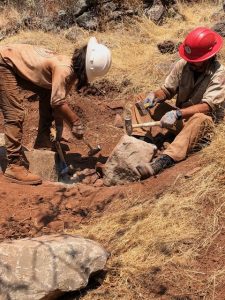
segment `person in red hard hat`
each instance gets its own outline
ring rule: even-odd
[[[135,128],[132,135],[145,141],[149,141],[158,145],[169,139],[170,143],[166,149],[162,147],[162,154],[149,163],[137,165],[137,171],[142,179],[158,173],[164,169],[171,166],[175,163],[184,160],[190,152],[199,149],[210,140],[215,122],[219,122],[224,116],[225,86],[225,68],[217,59],[216,55],[223,45],[223,40],[221,36],[210,29],[203,27],[198,27],[189,33],[182,44],[179,47],[179,54],[182,59],[175,63],[170,73],[165,80],[164,84],[157,90],[148,94],[143,100],[143,104],[148,112],[146,116],[141,116],[136,106],[133,107],[132,116],[132,123],[140,123],[152,121],[160,121],[161,128]],[[175,105],[171,105],[164,101],[173,99],[176,95],[176,101]]]

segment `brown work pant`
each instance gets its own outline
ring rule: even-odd
[[[24,101],[33,98],[39,99],[39,120],[38,137],[42,134],[50,134],[50,127],[53,121],[52,110],[50,103],[51,90],[41,88],[22,78],[15,73],[4,61],[0,60],[0,105],[4,118],[4,128],[8,162],[11,163],[19,164],[23,161],[22,144],[21,145],[23,130],[23,125],[25,114]]]
[[[211,117],[206,115],[202,113],[197,113],[193,115],[193,116],[186,120],[178,121],[175,127],[171,130],[165,129],[159,127],[145,128],[134,128],[132,135],[143,136],[149,137],[152,141],[156,140],[157,142],[159,135],[166,142],[168,138],[173,140],[167,148],[163,153],[169,155],[176,162],[180,161],[186,158],[189,153],[201,149],[203,145],[211,139],[212,134],[214,125]],[[132,123],[142,123],[152,121],[159,121],[164,114],[169,111],[176,109],[167,103],[163,103],[158,105],[154,108],[150,110],[149,114],[145,116],[141,116],[135,105],[132,110]]]

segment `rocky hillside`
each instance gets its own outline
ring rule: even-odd
[[[157,24],[163,24],[167,18],[174,18],[180,20],[184,20],[185,16],[179,11],[179,2],[176,0],[127,0],[123,1],[113,0],[79,0],[75,1],[71,0],[62,1],[28,0],[9,0],[7,1],[1,1],[0,7],[2,22],[0,22],[0,39],[4,39],[6,36],[14,34],[21,30],[31,30],[38,29],[47,32],[59,32],[60,30],[67,29],[73,26],[78,26],[87,30],[104,30],[108,26],[114,26],[119,22],[130,21],[130,18],[139,18],[143,16]],[[185,1],[190,4],[192,1]]]

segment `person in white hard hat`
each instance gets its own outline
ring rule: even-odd
[[[25,99],[32,100],[39,99],[39,124],[38,133],[34,148],[46,148],[51,147],[50,136],[50,130],[53,120],[55,121],[59,136],[64,121],[68,124],[74,136],[79,139],[83,138],[84,130],[83,125],[75,112],[71,110],[66,100],[66,97],[74,83],[77,91],[86,86],[97,77],[103,76],[109,71],[111,64],[111,51],[104,45],[99,43],[93,36],[86,45],[79,49],[75,49],[72,58],[54,53],[53,51],[32,45],[24,44],[17,44],[5,45],[0,47],[0,105],[4,118],[5,135],[8,163],[7,168],[4,174],[11,181],[23,184],[39,184],[42,182],[40,177],[30,172],[25,166],[23,157],[21,141],[22,139],[24,115],[25,115],[23,103]]]

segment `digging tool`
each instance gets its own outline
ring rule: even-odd
[[[68,166],[65,160],[65,159],[61,146],[60,142],[57,139],[57,133],[55,129],[56,128],[51,128],[51,139],[55,146],[57,152],[60,159],[60,168],[59,166],[60,172],[60,176],[69,175],[73,175],[74,171],[74,169],[72,165],[70,165]]]
[[[93,156],[99,152],[101,151],[101,147],[102,146],[98,145],[94,148],[90,145],[88,141],[83,137],[83,139],[82,139],[86,146],[90,149],[88,153],[88,156]]]
[[[72,175],[74,173],[74,169],[72,165],[70,165],[68,166],[65,160],[65,158],[59,141],[55,141],[55,146],[60,159],[61,166],[60,169],[61,169],[60,171],[60,175],[62,176],[66,174]]]
[[[133,128],[149,127],[160,126],[161,126],[160,123],[161,125],[160,121],[155,121],[149,122],[138,124],[132,124],[132,119],[130,118],[125,118],[125,130],[128,135],[131,135],[133,130]]]

